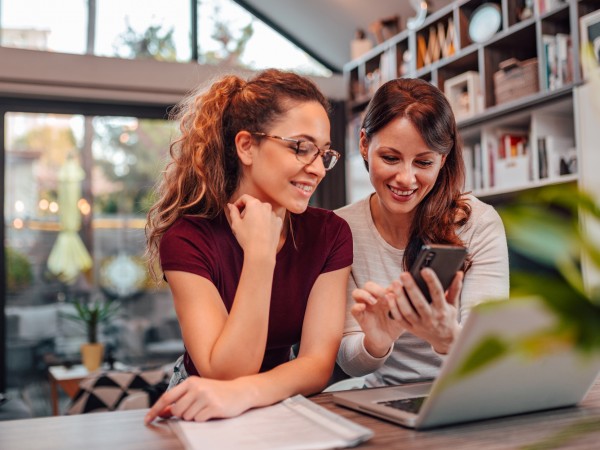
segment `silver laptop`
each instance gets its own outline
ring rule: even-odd
[[[529,298],[482,304],[473,309],[451,351],[447,356],[435,381],[379,388],[334,392],[333,398],[334,403],[408,427],[422,429],[464,422],[575,405],[583,399],[600,373],[600,355],[589,357],[568,346],[556,346],[543,352],[525,354],[523,350],[511,350],[501,357],[467,374],[459,375],[465,362],[485,339],[498,338],[505,342],[514,342],[556,325],[556,318],[548,312],[538,299]]]

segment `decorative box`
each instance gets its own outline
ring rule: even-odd
[[[539,91],[538,72],[538,63],[537,58],[532,58],[524,61],[520,61],[515,58],[511,58],[503,61],[499,65],[499,70],[493,74],[495,100],[497,104],[508,102],[534,93]]]

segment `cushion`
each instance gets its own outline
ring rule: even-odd
[[[135,403],[141,408],[151,406],[166,389],[168,382],[168,374],[162,369],[155,370],[107,371],[97,372],[81,381],[79,385],[79,389],[65,414],[76,414],[92,412],[112,411],[119,409],[120,404],[130,395],[142,392],[147,394],[147,401]]]

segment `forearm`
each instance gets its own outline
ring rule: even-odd
[[[390,356],[394,346],[392,344],[386,354],[379,358],[372,356],[366,349],[364,345],[364,332],[354,332],[345,334],[342,340],[338,353],[337,362],[345,373],[353,377],[357,377],[366,375],[375,371],[382,367],[389,356]]]
[[[269,313],[275,261],[268,258],[245,258],[233,305],[221,333],[216,341],[210,354],[209,373],[203,375],[211,378],[222,379],[231,379],[246,375],[258,373],[264,357],[268,331]]]
[[[245,406],[250,408],[270,405],[297,394],[308,395],[318,393],[325,388],[333,370],[333,358],[328,362],[325,358],[305,357],[299,357],[267,372],[239,378],[233,382],[244,385],[244,390],[248,395],[245,400]]]

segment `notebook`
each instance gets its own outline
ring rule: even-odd
[[[547,348],[545,352],[538,352],[535,357],[520,350],[511,350],[504,356],[467,375],[456,376],[471,352],[484,340],[492,336],[506,342],[522,341],[525,336],[533,336],[543,330],[556,325],[556,317],[547,311],[539,299],[528,298],[481,304],[474,308],[465,323],[463,329],[443,363],[438,377],[432,382],[418,383],[396,386],[335,392],[333,396],[334,403],[411,428],[423,429],[465,422],[575,405],[583,399],[600,373],[600,355],[586,356],[571,346],[566,345]]]
[[[178,420],[168,421],[174,431],[187,450],[236,450],[240,449],[251,450],[315,450],[353,447],[373,437],[372,431],[337,414],[300,395],[296,395],[274,405],[250,410],[239,416],[227,419],[212,420],[205,422],[194,422]]]

